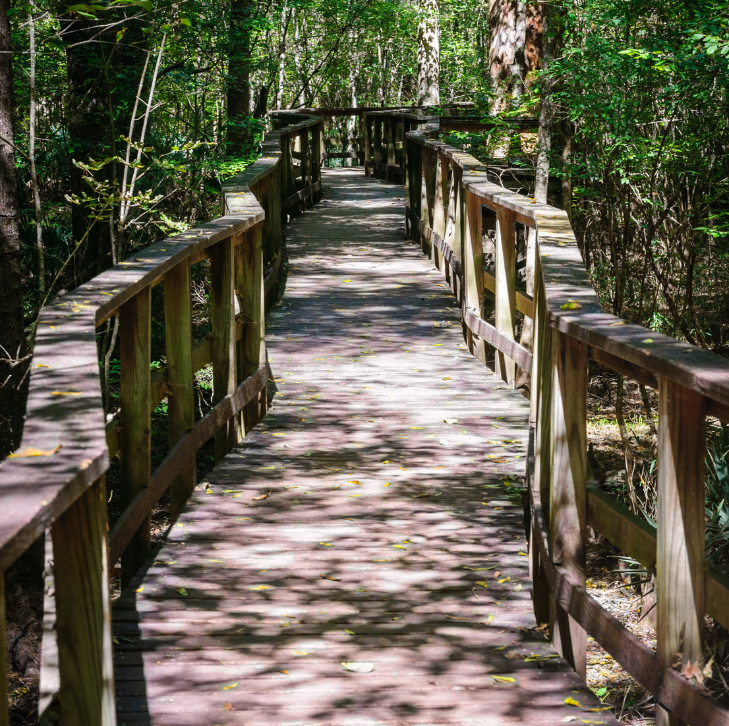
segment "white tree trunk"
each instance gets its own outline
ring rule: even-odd
[[[418,48],[417,52],[418,70],[417,95],[416,102],[418,106],[438,105],[440,101],[439,86],[439,73],[440,69],[439,56],[439,43],[440,39],[439,20],[439,10],[437,0],[418,0],[420,19],[418,29]]]

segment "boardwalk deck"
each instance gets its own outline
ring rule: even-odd
[[[534,629],[519,486],[526,452],[528,402],[471,357],[463,344],[457,306],[443,280],[415,246],[403,240],[403,190],[347,169],[324,172],[325,201],[289,226],[290,270],[284,300],[270,316],[267,337],[278,392],[266,420],[221,462],[190,501],[154,559],[115,604],[114,619],[119,725],[200,726],[219,724],[477,724],[616,724],[611,715],[594,711],[599,702]]]

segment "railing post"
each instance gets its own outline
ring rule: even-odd
[[[164,277],[164,294],[167,368],[166,382],[169,389],[168,400],[168,440],[170,449],[194,427],[194,408],[192,354],[192,333],[190,287],[190,266],[183,262],[170,270]],[[175,479],[170,488],[170,518],[176,519],[195,486],[195,457],[193,456],[183,472]]]
[[[702,651],[705,604],[705,499],[704,466],[705,448],[704,429],[705,403],[701,395],[661,377],[659,384],[657,551],[656,572],[656,614],[657,656],[662,668],[676,667],[680,669],[688,664],[703,668]],[[659,705],[657,709],[657,726],[676,726],[682,722]]]
[[[464,256],[464,305],[474,311],[478,316],[483,317],[484,309],[483,247],[482,242],[482,220],[480,200],[466,189],[464,195],[465,233]],[[471,330],[466,325],[466,342],[472,354],[485,365],[487,361],[486,357],[485,342],[473,334]]]
[[[313,150],[312,157],[313,162],[312,171],[312,185],[321,181],[322,147],[322,132],[323,120],[321,120],[312,129],[312,146]],[[312,200],[314,204],[318,203],[321,199],[321,189],[313,194]]]
[[[373,169],[368,167],[368,163],[374,162],[373,153],[373,145],[371,125],[372,117],[365,114],[363,118],[364,142],[364,156],[365,176],[373,176]]]
[[[395,119],[389,115],[385,117],[386,127],[386,152],[387,156],[386,163],[389,166],[396,166],[396,160],[395,143],[396,124]],[[384,177],[390,181],[399,181],[393,172],[389,170]]]
[[[537,490],[546,524],[550,513],[549,490],[551,465],[552,330],[549,325],[548,314],[540,263],[537,255],[534,277],[534,343],[532,363],[532,387],[530,404],[530,421],[534,426],[534,480],[531,484]],[[548,584],[545,579],[538,541],[541,536],[539,523],[535,521],[532,523],[530,547],[530,572],[533,584],[533,601],[535,618],[539,624],[549,624],[551,617],[551,601]]]
[[[211,275],[210,294],[212,330],[213,406],[235,391],[235,356],[233,292],[233,259],[234,239],[230,237],[217,243],[210,248]],[[234,418],[215,433],[215,462],[220,461],[237,441],[236,424]]]
[[[150,369],[151,355],[151,320],[150,289],[146,286],[120,308],[120,402],[121,503],[122,509],[128,507],[140,490],[148,486],[151,466],[151,422],[150,411],[151,389]],[[122,587],[126,586],[147,557],[150,549],[150,520],[148,516],[122,555]]]
[[[374,148],[373,159],[375,163],[382,163],[382,136],[383,132],[382,125],[382,117],[379,113],[374,116]],[[378,175],[379,173],[375,167],[372,172],[375,177],[380,178]]]
[[[515,213],[500,206],[497,212],[495,258],[496,285],[495,304],[495,321],[497,330],[509,339],[514,340],[515,334],[516,292],[516,253],[515,230]],[[515,378],[516,367],[514,362],[497,349],[495,355],[495,371],[504,381],[513,386]]]
[[[418,219],[422,219],[421,200],[422,170],[422,146],[413,140],[407,140],[408,157],[407,166],[408,194],[407,198],[410,210]],[[413,222],[410,218],[405,231],[409,231],[409,238],[416,241],[420,241],[420,227],[413,226]]]
[[[113,726],[116,722],[115,709],[113,659],[108,578],[105,487],[103,477],[84,492],[52,525],[54,558],[54,579],[56,606],[56,626],[60,679],[59,698],[63,726]]]
[[[6,624],[5,589],[5,573],[0,571],[0,681],[0,726],[9,726],[10,722],[8,704],[8,680],[7,676],[8,672]]]
[[[454,164],[452,174],[451,197],[449,204],[449,221],[453,215],[453,225],[452,236],[446,240],[453,250],[456,257],[463,267],[464,259],[464,231],[463,200],[462,169],[458,164]],[[454,293],[460,305],[463,305],[464,295],[463,285],[464,281],[462,273],[460,278],[455,281]]]
[[[436,175],[437,153],[428,147],[422,146],[422,181],[421,204],[421,246],[424,254],[433,260],[432,244],[430,238],[425,233],[424,225],[427,226],[432,234],[434,219],[434,203],[435,197]]]
[[[311,174],[309,148],[309,128],[303,128],[299,136],[301,155],[301,169],[302,191],[311,185]],[[309,199],[308,201],[306,197],[301,201],[301,211],[305,210],[307,206],[309,207],[313,206],[313,199]]]
[[[435,173],[433,207],[433,216],[432,231],[434,235],[438,235],[441,239],[445,239],[446,225],[446,206],[448,175],[447,167],[448,163],[448,158],[435,151]],[[431,252],[434,265],[449,279],[449,265],[434,243],[431,247]]]
[[[552,334],[552,409],[551,426],[552,454],[549,520],[552,558],[555,564],[559,563],[570,582],[585,589],[587,497],[586,484],[586,466],[587,446],[586,433],[587,411],[587,350],[585,344],[553,329]],[[586,632],[555,603],[553,638],[555,647],[582,678],[586,678]]]
[[[265,312],[263,266],[261,250],[261,225],[257,224],[246,232],[243,242],[238,246],[236,258],[236,291],[239,300],[243,322],[243,332],[240,349],[241,354],[240,369],[240,382],[253,373],[265,362]],[[267,400],[265,387],[258,399],[250,402],[243,410],[243,422],[244,434],[251,430],[265,414]]]

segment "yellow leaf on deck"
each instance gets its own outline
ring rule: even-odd
[[[393,548],[397,548],[407,550],[407,549],[405,546],[397,544],[393,545]]]
[[[476,584],[485,588],[488,588],[488,583],[484,581],[477,581]]]
[[[222,690],[226,691],[235,688],[240,684],[236,682],[237,683],[235,683],[225,686],[222,687]]]
[[[53,391],[49,393],[51,394],[49,395],[59,396],[74,396],[81,395],[81,392],[67,391]]]
[[[498,682],[503,683],[516,683],[516,679],[512,677],[506,676],[500,676],[495,675],[491,676]]]
[[[357,485],[361,485],[360,481],[352,480],[351,481],[347,481],[347,483]]]
[[[62,444],[55,447],[55,448],[47,450],[43,450],[32,447],[27,447],[27,448],[13,453],[8,456],[8,458],[24,458],[44,456],[50,456],[54,454],[62,448]]]
[[[346,629],[345,628],[344,632],[350,635],[354,635],[355,633],[353,631]]]
[[[322,542],[319,542],[320,545],[329,547],[333,546],[333,544],[321,541]]]
[[[502,584],[511,580],[511,578],[510,577],[506,577],[498,580],[499,584]]]
[[[385,487],[386,487],[390,486],[390,482],[388,482],[383,485]]]
[[[46,364],[40,363],[38,363],[36,367],[41,368],[51,368],[51,366]]]
[[[283,674],[289,675],[289,674],[288,670],[280,670],[279,672]]]
[[[446,381],[451,380],[451,377],[444,377],[442,380]]]
[[[144,588],[144,585],[143,585],[136,589],[137,594],[143,592]]]
[[[186,588],[182,587],[176,590],[181,596],[186,597],[188,596],[188,594],[186,590]]]
[[[343,279],[343,283],[349,283],[353,280],[349,279],[345,279],[344,281]]]
[[[567,705],[573,706],[578,708],[582,708],[582,704],[578,701],[570,697],[567,697],[564,702]]]
[[[254,590],[258,591],[270,589],[271,585],[265,585],[261,584],[261,585],[254,586],[249,589]]]
[[[233,710],[233,704],[229,702],[226,702],[223,706],[223,710],[227,712],[229,712]]]

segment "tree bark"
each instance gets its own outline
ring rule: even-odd
[[[228,137],[228,150],[233,153],[240,152],[249,140],[249,135],[242,124],[251,113],[250,63],[251,15],[253,8],[252,0],[231,0],[230,16],[231,20],[231,50],[229,58],[227,103],[229,128]]]
[[[0,141],[0,346],[0,445],[0,459],[19,446],[24,415],[24,388],[21,384],[27,369],[27,363],[15,363],[25,355],[25,342],[23,316],[23,295],[19,235],[18,202],[14,149],[10,144]],[[10,23],[8,18],[9,0],[0,0],[0,136],[10,142],[14,140],[13,70]]]
[[[418,7],[420,15],[417,38],[418,42],[417,56],[418,66],[417,93],[416,106],[422,106],[438,105],[440,103],[439,80],[440,67],[439,50],[440,33],[439,26],[439,10],[437,0],[418,0]]]

